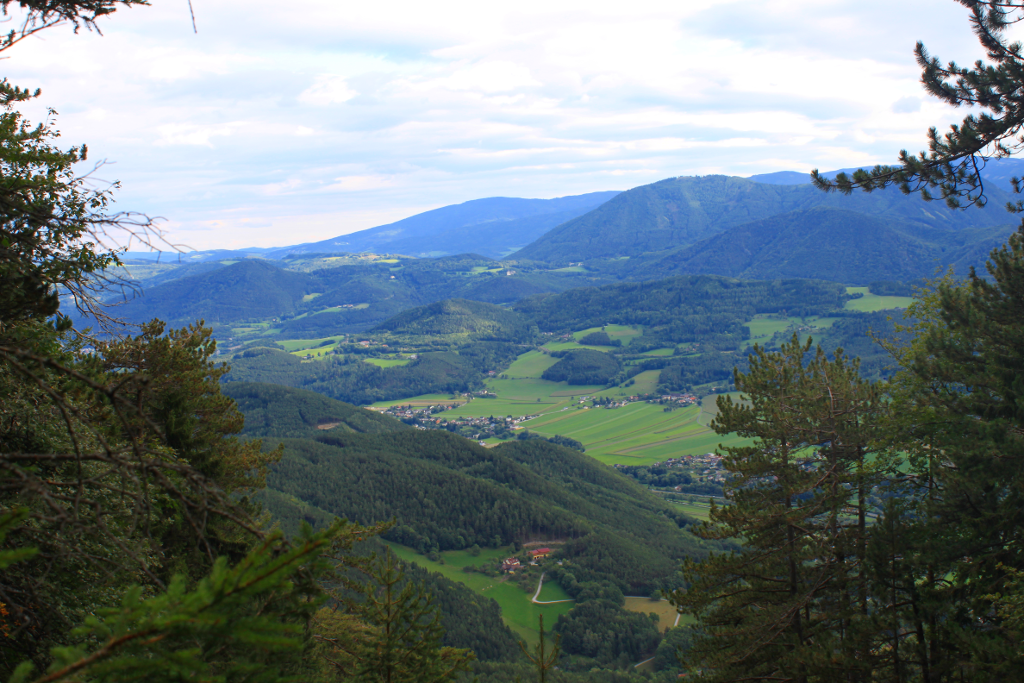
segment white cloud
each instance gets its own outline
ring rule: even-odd
[[[320,106],[343,103],[359,95],[355,90],[351,89],[345,79],[329,75],[322,75],[317,77],[316,83],[301,93],[298,98],[300,102],[311,105]]]

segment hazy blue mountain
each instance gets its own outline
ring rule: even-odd
[[[808,185],[786,185],[761,183],[738,177],[706,176],[672,178],[624,192],[592,211],[559,226],[510,257],[558,263],[629,257],[691,245],[742,224],[794,211],[825,207],[884,217],[890,221],[951,230],[1009,224],[1013,222],[1003,207],[1012,197],[997,187],[988,188],[990,204],[987,208],[961,211],[949,209],[943,202],[926,202],[916,195],[905,196],[895,188],[870,194],[856,193],[850,196],[823,193]]]
[[[306,274],[284,270],[265,260],[244,260],[209,272],[184,277],[149,288],[140,295],[114,310],[114,314],[132,322],[148,320],[155,317],[169,321],[191,321],[204,318],[208,323],[258,319],[293,314],[305,294],[315,291],[315,280]]]
[[[474,252],[493,258],[499,258],[533,241],[555,226],[589,211],[616,196],[619,192],[609,191],[552,199],[486,198],[444,207],[412,216],[397,222],[317,242],[278,249],[267,254],[274,259],[288,254],[344,252],[385,252],[418,256],[438,256],[457,253]]]

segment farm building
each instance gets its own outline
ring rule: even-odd
[[[500,567],[502,572],[511,572],[516,570],[520,568],[520,563],[518,559],[514,557],[511,557],[504,560]]]
[[[530,551],[529,553],[532,561],[534,561],[546,558],[552,551],[548,548],[542,548]]]

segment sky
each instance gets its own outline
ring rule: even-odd
[[[912,49],[919,39],[938,57],[967,64],[984,56],[967,24],[967,10],[952,0],[694,0],[611,2],[565,0],[469,1],[193,0],[195,33],[187,0],[152,0],[152,6],[119,11],[100,22],[101,35],[57,26],[8,50],[3,74],[17,85],[42,89],[42,96],[23,111],[36,122],[52,107],[63,147],[87,142],[97,181],[120,181],[116,208],[159,216],[168,243],[199,249],[285,246],[324,239],[386,223],[441,206],[492,196],[550,198],[606,190],[624,190],[673,176],[823,170],[893,161],[899,149],[922,150],[929,125],[945,127],[965,114],[929,99],[920,86]]]

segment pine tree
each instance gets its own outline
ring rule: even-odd
[[[1024,4],[1019,0],[955,0],[971,11],[971,28],[985,50],[990,65],[978,60],[972,67],[962,67],[953,62],[944,65],[918,41],[914,55],[922,71],[921,81],[930,94],[955,107],[966,106],[982,110],[980,115],[971,114],[942,137],[934,126],[928,130],[929,150],[914,156],[903,149],[899,154],[899,166],[878,165],[869,171],[858,170],[851,176],[843,172],[831,181],[812,171],[812,181],[820,189],[848,194],[857,189],[871,191],[896,184],[905,193],[919,191],[925,199],[933,199],[933,191],[951,207],[985,205],[984,186],[980,174],[988,157],[1007,157],[1024,150],[1024,98],[1021,94],[1024,83],[1024,53],[1021,43],[1007,41],[1006,30],[1024,19]],[[1024,204],[1018,202],[1007,207],[1013,211],[1024,211]],[[1021,183],[1014,178],[1014,190],[1021,192]]]
[[[732,432],[755,439],[753,445],[727,448],[724,466],[731,475],[725,487],[728,506],[712,506],[711,519],[698,532],[702,537],[742,543],[742,549],[683,565],[689,588],[675,593],[672,602],[698,619],[698,637],[685,662],[707,681],[757,680],[765,677],[803,682],[836,680],[841,673],[850,680],[866,680],[864,634],[868,599],[860,571],[867,551],[867,494],[873,487],[878,468],[868,462],[878,391],[858,377],[858,362],[847,360],[839,350],[831,361],[819,347],[807,362],[811,341],[801,344],[796,335],[775,354],[755,346],[748,373],[735,372],[735,383],[744,399],[718,398],[719,414],[711,425],[720,434]]]

